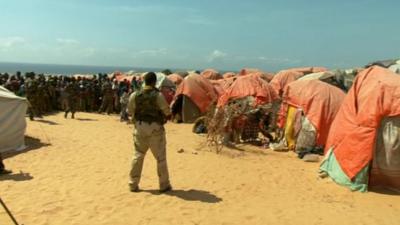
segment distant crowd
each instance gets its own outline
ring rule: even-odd
[[[56,111],[62,111],[75,113],[75,111],[107,113],[107,114],[116,113],[121,113],[121,120],[127,120],[127,115],[124,114],[125,101],[127,103],[130,93],[134,92],[142,87],[142,80],[134,78],[130,83],[126,80],[118,81],[114,77],[110,77],[106,74],[98,74],[90,78],[84,77],[79,77],[61,76],[37,74],[30,72],[23,75],[19,72],[14,73],[16,74],[0,73],[0,85],[15,93],[16,95],[27,98],[29,102],[29,114],[31,119]]]

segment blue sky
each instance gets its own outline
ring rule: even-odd
[[[396,0],[270,0],[204,0],[200,1],[188,0],[31,0],[13,0],[0,2],[0,61],[11,62],[49,63],[87,65],[100,65],[198,69],[211,67],[226,70],[236,70],[243,67],[255,67],[270,71],[299,66],[325,66],[331,68],[347,68],[365,64],[372,60],[400,57],[400,1]]]

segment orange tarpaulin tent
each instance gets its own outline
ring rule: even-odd
[[[171,74],[167,76],[168,79],[175,83],[175,85],[179,86],[178,85],[183,81],[183,79],[180,75],[176,74]]]
[[[229,88],[237,78],[238,77],[229,77],[231,78],[226,78],[218,80],[210,80],[210,81],[214,86],[218,94],[218,96],[222,96]]]
[[[267,104],[272,102],[278,98],[274,91],[267,81],[263,80],[260,76],[254,75],[250,75],[246,76],[242,76],[238,77],[219,99],[217,107],[221,107],[227,104],[230,100],[234,99],[238,99],[246,97],[251,96],[255,97],[255,105]]]
[[[217,71],[213,69],[207,69],[202,72],[201,73],[200,75],[207,79],[212,80],[216,80],[221,79],[223,78],[221,74]]]
[[[244,68],[239,72],[239,76],[252,75],[257,74],[255,75],[259,76],[269,82],[270,81],[271,81],[274,76],[274,74],[273,73],[265,72],[261,70],[252,68]]]
[[[345,95],[343,91],[336,87],[327,83],[317,80],[304,80],[300,81],[296,81],[288,85],[283,95],[283,103],[281,109],[281,116],[286,116],[288,107],[291,106],[302,109],[305,115],[317,131],[316,142],[317,146],[324,146],[328,137],[330,126],[339,110]],[[280,121],[284,124],[284,122],[280,117]]]
[[[303,68],[295,68],[281,71],[275,75],[274,76],[270,82],[270,83],[276,92],[281,97],[285,89],[288,84],[307,74],[320,72],[327,71],[327,69],[322,67],[307,67]]]
[[[400,76],[387,69],[377,66],[373,66],[359,73],[347,95],[332,125],[325,149],[325,154],[329,149],[334,148],[333,152],[343,172],[351,179],[352,179],[365,167],[372,161],[378,128],[383,118],[390,117],[400,116]]]
[[[173,105],[178,96],[182,95],[186,96],[192,100],[194,104],[198,107],[201,113],[205,113],[212,102],[216,102],[218,95],[214,87],[210,81],[200,75],[194,74],[189,74],[178,87],[175,94],[174,100],[172,103]]]

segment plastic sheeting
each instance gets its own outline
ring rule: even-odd
[[[218,80],[223,78],[221,74],[217,71],[213,69],[207,69],[202,72],[201,73],[200,75],[207,79],[212,80]]]
[[[265,72],[259,69],[249,68],[244,68],[239,72],[239,76],[254,75],[260,76],[263,79],[269,82],[270,81],[271,81],[274,75],[273,73]]]
[[[244,97],[253,96],[255,99],[254,106],[271,103],[279,98],[275,93],[271,86],[264,80],[260,77],[256,75],[249,75],[247,76],[242,76],[238,77],[226,91],[218,100],[218,107],[222,107],[227,104],[230,100],[244,98]]]
[[[195,74],[188,75],[178,87],[176,91],[174,99],[172,103],[172,108],[177,101],[181,95],[187,96],[199,109],[201,113],[205,113],[213,102],[216,102],[218,98],[218,94],[211,82],[202,76]]]
[[[364,168],[371,162],[373,157],[377,132],[383,118],[386,117],[394,117],[400,115],[400,76],[387,69],[378,66],[374,66],[360,72],[355,79],[352,87],[345,98],[339,111],[331,127],[325,150],[331,149],[334,146],[334,155],[346,175],[352,179]]]
[[[24,146],[24,137],[26,126],[25,116],[27,108],[27,99],[23,98],[17,96],[13,93],[4,88],[0,86],[0,152],[19,149]]]
[[[270,82],[271,85],[275,91],[281,97],[283,93],[287,85],[288,85],[292,82],[307,74],[321,72],[327,71],[326,68],[320,67],[307,67],[303,68],[297,68],[285,70],[283,70],[278,73],[274,76]]]
[[[221,96],[227,91],[237,78],[238,77],[229,77],[231,78],[226,78],[218,80],[210,80],[211,82],[214,86],[217,92],[218,92],[218,96]]]
[[[384,118],[378,131],[376,144],[372,166],[370,178],[370,186],[379,186],[390,187],[397,190],[400,190],[400,117],[395,117],[393,118]]]
[[[301,128],[299,132],[298,133],[296,140],[296,145],[295,150],[296,152],[300,152],[304,150],[305,149],[314,147],[316,143],[316,139],[317,133],[315,128],[307,118],[308,117],[302,116],[301,119]]]
[[[343,91],[336,87],[318,80],[303,80],[301,81],[295,81],[288,86],[283,96],[283,101],[280,114],[279,123],[283,124],[286,117],[287,107],[289,105],[303,110],[304,114],[315,128],[317,132],[316,141],[316,145],[321,146],[325,146],[326,141],[330,130],[331,125],[337,113],[338,112],[345,97],[345,93]]]
[[[166,77],[170,80],[177,86],[181,83],[182,83],[183,79],[180,75],[176,74],[171,74]]]

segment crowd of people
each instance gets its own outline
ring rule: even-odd
[[[128,80],[118,81],[113,77],[101,73],[88,78],[84,76],[80,77],[76,77],[56,75],[50,75],[36,74],[33,72],[29,72],[22,75],[20,71],[14,74],[0,73],[0,84],[17,95],[28,98],[29,106],[28,112],[31,120],[37,117],[56,111],[64,111],[66,119],[70,112],[73,119],[76,111],[106,113],[108,114],[115,113],[121,113],[121,121],[127,121],[126,107],[130,93],[141,89],[143,80],[134,78],[130,83]]]

